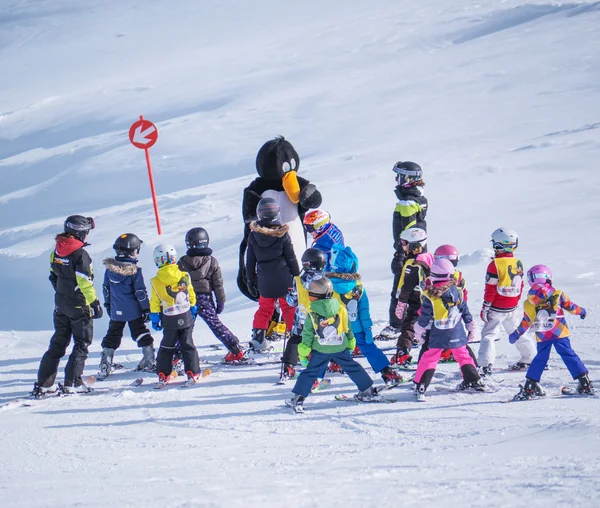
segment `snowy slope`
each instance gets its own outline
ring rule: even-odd
[[[0,401],[14,398],[30,387],[50,333],[52,292],[47,280],[48,255],[66,214],[93,214],[99,226],[89,238],[97,272],[118,234],[133,231],[145,241],[140,263],[152,274],[151,249],[157,241],[142,152],[127,143],[127,128],[141,114],[158,124],[161,134],[152,154],[166,240],[183,250],[183,235],[191,226],[206,226],[223,269],[229,299],[224,320],[243,340],[248,338],[253,307],[236,289],[237,246],[241,237],[241,192],[254,176],[254,156],[263,142],[280,133],[292,141],[302,158],[300,173],[318,185],[330,212],[359,256],[378,328],[384,325],[389,295],[390,223],[394,203],[392,166],[396,160],[416,160],[426,171],[430,244],[453,243],[461,250],[474,312],[479,306],[490,232],[502,224],[517,230],[522,238],[519,253],[526,266],[543,261],[554,270],[557,285],[591,312],[586,324],[573,321],[574,344],[593,374],[598,371],[596,280],[599,175],[593,170],[599,155],[600,2],[486,1],[376,2],[219,2],[8,0],[0,6],[0,282],[0,329],[19,331],[0,333]],[[597,401],[548,399],[529,406],[495,403],[515,392],[521,374],[507,374],[500,394],[480,396],[434,394],[426,408],[409,402],[374,407],[336,404],[331,395],[353,389],[345,379],[307,404],[307,414],[300,421],[280,406],[288,390],[274,387],[277,365],[216,371],[203,385],[186,392],[119,389],[76,400],[50,400],[36,407],[2,411],[0,495],[14,506],[96,505],[137,506],[170,503],[176,506],[279,505],[285,500],[301,506],[378,504],[387,501],[436,506],[560,505],[570,498],[593,505],[599,473]],[[569,378],[556,360],[544,379],[551,393]],[[94,373],[107,320],[99,321],[87,372]],[[140,355],[125,338],[120,360],[134,366]],[[443,366],[438,381],[449,385],[458,379],[454,366]],[[204,346],[215,341],[202,324],[195,332],[197,344]],[[514,359],[515,349],[503,342],[501,363]],[[85,486],[73,486],[72,473],[85,476]],[[411,400],[403,388],[397,397]],[[118,388],[125,381],[105,381]]]

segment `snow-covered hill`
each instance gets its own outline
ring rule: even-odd
[[[574,345],[595,375],[600,351],[596,343],[599,205],[596,195],[600,180],[595,167],[600,154],[600,2],[480,1],[281,2],[269,1],[172,2],[6,0],[0,9],[0,330],[0,400],[11,399],[30,387],[51,331],[52,289],[47,281],[49,252],[67,214],[94,215],[98,226],[89,238],[97,272],[118,234],[133,231],[145,241],[140,262],[152,274],[151,250],[157,241],[143,154],[128,143],[126,130],[142,114],[159,125],[160,139],[151,151],[166,241],[183,250],[184,233],[192,226],[206,226],[223,269],[229,301],[223,318],[241,338],[248,338],[253,307],[236,289],[237,247],[242,235],[241,191],[254,177],[254,157],[264,140],[285,134],[301,155],[300,173],[319,185],[328,209],[359,256],[377,327],[384,326],[390,289],[391,215],[394,205],[392,165],[398,160],[415,160],[423,166],[428,187],[430,244],[453,243],[461,250],[474,312],[480,307],[489,234],[503,224],[520,232],[520,255],[526,265],[543,262],[553,268],[557,285],[591,312],[585,323],[573,322]],[[437,506],[558,506],[572,500],[593,505],[598,493],[598,403],[593,400],[544,400],[527,405],[495,403],[513,393],[522,375],[507,373],[500,394],[479,396],[436,394],[428,406],[415,407],[407,391],[399,392],[400,403],[383,407],[343,405],[332,402],[332,393],[352,390],[345,378],[313,399],[301,421],[281,408],[287,391],[275,386],[277,365],[216,371],[203,386],[184,392],[122,389],[125,380],[105,381],[116,390],[79,399],[45,401],[42,406],[2,412],[0,494],[14,506],[133,506],[171,504],[175,506],[372,505],[390,502]],[[556,360],[544,379],[551,392],[569,379]],[[94,373],[106,320],[98,321],[87,372]],[[139,354],[125,338],[120,360],[134,366]],[[443,366],[438,381],[449,384],[458,379],[454,366]],[[203,347],[215,341],[204,326],[197,326],[196,342]],[[502,343],[502,363],[514,358],[514,348]],[[219,357],[201,348],[202,356]]]

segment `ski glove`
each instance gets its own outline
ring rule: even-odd
[[[471,341],[475,340],[475,336],[476,326],[474,321],[470,321],[472,322],[466,324],[466,327],[469,333],[467,338],[468,342],[473,342]]]
[[[142,311],[142,318],[144,323],[146,323],[150,321],[150,312],[148,311]]]
[[[298,346],[298,353],[300,362],[303,367],[307,366],[309,362],[308,357],[312,351],[311,348],[302,343],[301,342]]]
[[[519,331],[513,331],[509,336],[509,340],[510,344],[514,344],[519,340],[520,336],[521,335],[517,332]]]
[[[106,303],[105,302],[104,306],[108,315],[110,316],[110,304]]]
[[[401,302],[399,301],[396,307],[395,312],[396,317],[401,321],[405,320],[404,319],[407,306],[407,302]]]
[[[161,317],[160,313],[150,313],[150,317],[152,324],[152,328],[157,331],[158,331],[162,330],[161,321]]]
[[[365,336],[365,342],[368,344],[373,344],[374,339],[373,338],[372,328],[368,328],[364,330]]]
[[[221,314],[223,312],[225,304],[224,302],[217,301],[216,304],[216,312],[217,314]]]
[[[350,352],[353,352],[356,347],[356,339],[354,338],[349,340],[348,341],[348,350],[350,350]]]
[[[421,326],[417,321],[414,326],[414,333],[415,333],[414,337],[416,341],[420,344],[424,342],[423,335],[425,334],[426,330],[425,328]]]
[[[258,299],[259,297],[259,293],[256,281],[252,281],[248,281],[247,288],[248,288],[248,292],[253,299]]]
[[[195,305],[190,307],[190,311],[192,316],[192,319],[195,320],[197,316],[198,310],[197,305]]]
[[[101,305],[98,299],[95,300],[95,301],[90,304],[93,313],[92,315],[92,319],[98,319],[102,318],[103,314],[103,310]]]
[[[401,251],[396,251],[393,257],[391,264],[391,270],[394,275],[400,275],[402,271],[403,264],[404,258],[404,253]]]
[[[488,323],[489,319],[489,314],[491,306],[491,303],[484,301],[483,304],[480,314],[480,317],[484,323]]]
[[[580,319],[584,320],[586,317],[587,313],[585,308],[581,308]]]

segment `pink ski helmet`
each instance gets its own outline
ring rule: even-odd
[[[453,276],[455,272],[454,266],[450,260],[442,258],[437,258],[433,263],[431,267],[430,280],[435,283],[438,282],[442,282],[450,280]]]
[[[434,253],[434,259],[447,259],[451,261],[454,267],[456,267],[460,258],[459,252],[454,246],[447,244],[439,246]]]
[[[552,284],[552,273],[548,267],[544,265],[536,265],[528,270],[527,275],[527,279],[531,287],[537,284]]]

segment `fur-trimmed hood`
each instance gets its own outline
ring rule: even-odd
[[[354,282],[360,281],[361,278],[360,274],[356,273],[343,273],[331,272],[327,272],[323,275],[330,279],[341,279],[347,281],[356,281]]]
[[[360,276],[357,272],[352,274],[342,273],[329,272],[324,275],[331,280],[335,292],[341,295],[344,295],[351,292],[356,286],[360,281]]]
[[[427,289],[427,294],[433,297],[441,297],[445,293],[452,287],[456,286],[456,279],[451,279],[445,282],[433,284],[430,288]]]
[[[107,270],[113,273],[124,276],[131,276],[136,274],[138,270],[137,264],[131,262],[127,262],[119,261],[115,259],[111,258],[107,258],[102,261]]]
[[[280,238],[286,235],[289,230],[289,226],[286,224],[278,226],[272,228],[259,225],[257,221],[250,222],[250,228],[253,232],[262,234],[266,236]]]

